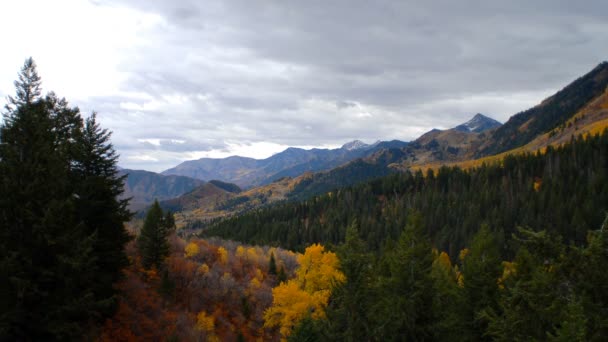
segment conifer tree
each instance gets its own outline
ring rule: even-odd
[[[276,275],[277,273],[276,261],[273,253],[272,251],[270,255],[269,266],[269,274]]]
[[[432,257],[432,251],[430,241],[425,234],[421,215],[412,211],[408,217],[408,223],[402,233],[393,252],[389,253],[387,262],[389,270],[389,276],[380,280],[380,299],[374,311],[376,334],[381,340],[393,340],[397,338],[416,341],[432,339],[433,333],[432,329],[435,321],[432,308],[433,300],[433,281],[431,277]]]
[[[164,213],[156,199],[148,212],[145,219],[143,227],[137,240],[138,248],[142,257],[142,263],[145,268],[155,267],[159,270],[165,259],[169,254],[169,246],[168,237],[174,227],[173,215],[169,212]]]
[[[91,272],[97,271],[91,249],[96,236],[84,232],[75,215],[75,200],[70,186],[69,171],[70,159],[60,148],[59,128],[51,110],[53,104],[40,97],[40,81],[33,60],[27,59],[16,83],[17,98],[10,98],[1,131],[0,163],[1,203],[0,226],[2,238],[0,249],[1,306],[3,310],[0,320],[0,340],[11,339],[18,340],[71,339],[82,334],[84,324],[95,315],[96,304],[88,286]]]
[[[346,241],[337,251],[340,262],[340,269],[346,277],[346,282],[339,284],[333,289],[330,303],[327,309],[328,327],[328,334],[333,340],[354,341],[371,339],[372,331],[369,318],[373,279],[372,268],[373,257],[367,250],[366,246],[359,236],[356,220],[346,229]]]
[[[467,328],[464,333],[469,335],[465,335],[468,340],[490,340],[484,334],[487,328],[488,322],[481,313],[488,312],[497,312],[499,295],[497,281],[502,272],[500,255],[497,241],[487,225],[483,225],[474,238],[469,253],[464,258],[462,272],[464,279],[463,293],[464,295],[466,306],[463,314],[467,323]]]
[[[123,253],[124,244],[117,240],[125,217],[114,207],[90,208],[95,204],[86,202],[86,185],[91,181],[92,173],[79,173],[78,168],[86,154],[78,153],[86,133],[78,108],[70,108],[65,100],[57,98],[53,93],[41,97],[40,82],[35,63],[30,57],[25,63],[16,82],[16,97],[9,97],[0,132],[0,236],[0,320],[0,340],[81,340],[89,330],[111,312],[112,284],[120,270],[120,264],[107,265],[107,251],[111,249],[118,254]],[[113,200],[118,193],[110,190],[110,183],[118,184],[112,174],[107,174],[107,182],[93,190],[99,194],[105,194]],[[94,222],[103,215],[115,218],[112,239],[105,237],[107,221]],[[98,161],[103,163],[110,154],[104,154]],[[117,243],[104,251],[102,247],[113,243]],[[95,218],[86,213],[96,212]]]
[[[126,176],[118,176],[117,165],[118,156],[110,142],[111,133],[99,126],[94,112],[90,117],[86,119],[81,133],[77,137],[73,153],[75,154],[75,161],[72,173],[72,177],[76,182],[77,205],[79,218],[84,222],[89,232],[96,234],[96,240],[94,254],[97,259],[100,272],[96,284],[97,295],[103,298],[110,297],[115,293],[111,285],[121,278],[121,269],[129,264],[124,249],[130,238],[124,227],[123,222],[128,221],[131,215],[127,208],[128,200],[118,198],[124,193],[123,183]]]

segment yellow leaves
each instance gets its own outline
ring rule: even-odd
[[[537,177],[538,178],[535,178],[533,185],[534,191],[537,192],[540,190],[542,183],[542,179]]]
[[[265,322],[264,326],[269,327],[279,326],[281,335],[285,337],[289,336],[294,326],[298,324],[300,320],[310,313],[314,319],[323,317],[324,313],[324,309],[327,304],[328,295],[316,293],[312,294],[305,291],[300,288],[296,280],[291,280],[273,289],[273,305],[268,309],[264,313]]]
[[[204,263],[198,268],[197,272],[202,275],[204,275],[209,272],[209,266],[205,263]]]
[[[500,289],[504,289],[504,282],[511,276],[516,274],[516,264],[513,262],[504,261],[502,262],[503,268],[503,273],[501,277],[497,280],[497,283]]]
[[[254,262],[252,261],[257,261],[258,255],[256,250],[254,247],[251,247],[247,248],[247,258],[248,260]]]
[[[213,332],[215,327],[215,319],[212,315],[208,315],[205,311],[201,311],[197,316],[196,329],[202,331],[209,333]]]
[[[314,244],[305,249],[305,254],[297,256],[297,260],[300,266],[296,273],[296,278],[300,286],[306,291],[311,292],[328,289],[332,281],[341,282],[345,281],[345,277],[338,269],[339,262],[336,254],[331,252],[324,252],[324,247],[319,244]]]
[[[470,252],[468,248],[465,248],[461,250],[459,254],[459,258],[461,262],[464,261],[464,260],[469,253]]]
[[[192,242],[190,242],[185,248],[185,256],[189,258],[193,257],[199,254],[200,250],[198,245],[196,243]]]
[[[226,265],[228,261],[228,251],[223,247],[219,247],[217,251],[218,255],[218,259],[221,264]]]
[[[434,262],[434,266],[435,264],[442,269],[447,271],[452,269],[452,264],[450,259],[447,253],[445,252],[441,252],[435,260]]]
[[[316,244],[308,247],[303,255],[298,255],[297,260],[300,265],[296,272],[296,278],[281,284],[273,289],[273,304],[264,314],[265,322],[264,327],[271,327],[279,326],[281,335],[285,338],[290,334],[293,328],[309,313],[313,319],[323,318],[325,314],[324,310],[328,302],[333,284],[345,281],[345,276],[338,269],[339,262],[335,253],[325,251],[322,245]]]
[[[250,282],[250,287],[255,290],[255,289],[259,289],[261,287],[261,283],[257,278],[253,278]]]
[[[238,246],[236,249],[235,255],[240,258],[244,258],[245,256],[245,248],[242,246]]]
[[[256,268],[255,271],[254,277],[260,281],[263,281],[264,277],[263,273],[262,272],[259,268]]]

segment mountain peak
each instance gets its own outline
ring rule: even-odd
[[[467,132],[480,133],[489,129],[501,126],[501,123],[491,118],[480,113],[477,113],[472,119],[460,125],[455,127],[454,129],[462,132]]]
[[[355,150],[365,148],[369,146],[369,145],[359,140],[354,140],[352,141],[347,143],[342,146],[341,149],[349,150]]]

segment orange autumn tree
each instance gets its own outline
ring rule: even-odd
[[[287,338],[295,326],[310,313],[311,318],[316,319],[323,318],[333,285],[345,281],[345,276],[338,270],[339,260],[334,252],[326,252],[323,246],[319,244],[314,244],[305,249],[305,253],[297,257],[299,267],[296,271],[296,277],[279,285],[272,290],[273,298],[272,306],[264,312],[265,327],[279,327],[280,333],[283,339]]]

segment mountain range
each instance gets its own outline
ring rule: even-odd
[[[221,159],[209,158],[187,161],[162,172],[163,175],[176,175],[189,177],[202,180],[219,180],[236,184],[240,187],[247,188],[268,184],[283,177],[296,177],[306,172],[316,172],[331,169],[358,158],[365,157],[384,149],[405,147],[408,143],[396,140],[377,142],[373,144],[366,144],[357,140],[345,144],[341,147],[336,149],[304,149],[291,147],[268,158],[259,160],[251,158],[236,156]]]
[[[339,149],[319,149],[305,150],[297,148],[290,148],[269,158],[261,160],[239,157],[220,159],[205,158],[186,162],[164,172],[157,177],[169,177],[175,174],[209,180],[215,178],[232,184],[233,188],[244,188],[244,191],[228,191],[213,184],[194,185],[180,197],[164,200],[160,205],[180,212],[177,217],[182,226],[195,226],[197,222],[233,215],[281,201],[304,200],[330,191],[401,171],[434,168],[444,165],[454,165],[468,167],[500,161],[506,155],[527,152],[543,151],[547,146],[563,144],[576,136],[597,133],[608,126],[608,63],[604,62],[585,75],[576,80],[536,106],[513,116],[503,125],[488,116],[477,114],[470,120],[453,128],[445,130],[433,129],[411,142],[394,141],[366,144],[357,140],[345,144]]]

